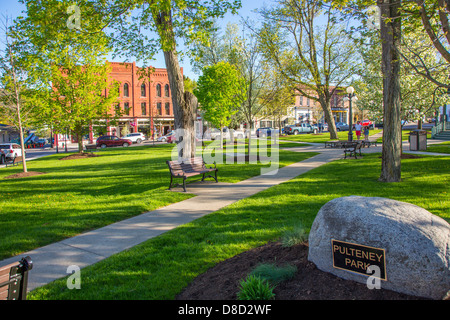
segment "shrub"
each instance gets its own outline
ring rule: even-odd
[[[268,281],[272,284],[276,285],[283,281],[288,280],[294,277],[294,276],[297,271],[297,267],[292,265],[287,265],[279,267],[274,264],[260,264],[249,274],[255,276]]]
[[[308,238],[308,233],[306,229],[302,226],[297,226],[292,230],[286,231],[283,235],[281,240],[282,244],[282,246],[286,247],[290,247],[295,245],[300,244],[307,242]]]
[[[238,300],[268,300],[272,299],[276,296],[273,292],[274,287],[271,286],[268,281],[257,276],[249,275],[244,282],[243,279],[240,283],[240,290],[237,294]]]

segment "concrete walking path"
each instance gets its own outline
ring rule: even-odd
[[[83,268],[130,248],[172,229],[197,219],[273,186],[290,180],[310,170],[332,161],[342,158],[342,150],[321,148],[316,146],[298,148],[296,151],[307,152],[320,152],[320,154],[300,162],[284,167],[269,174],[257,176],[234,184],[209,182],[188,184],[187,191],[196,195],[195,197],[122,221],[55,243],[0,261],[0,266],[19,261],[22,257],[29,256],[33,259],[33,268],[29,274],[28,290],[31,290],[68,275],[67,270],[69,266],[77,266]]]

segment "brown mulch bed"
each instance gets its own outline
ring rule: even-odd
[[[34,176],[41,175],[45,174],[46,173],[30,171],[28,172],[22,172],[8,176],[7,176],[3,179],[17,179],[21,178]]]
[[[298,270],[294,278],[278,285],[274,290],[276,300],[422,300],[420,298],[382,289],[378,290],[369,290],[366,285],[352,281],[342,279],[331,274],[319,270],[312,262],[308,261],[308,248],[307,244],[296,245],[291,247],[284,247],[278,242],[271,242],[263,246],[245,252],[220,263],[194,279],[175,299],[180,300],[236,300],[239,289],[239,282],[243,279],[260,263],[275,263],[280,266],[286,264],[295,265]]]
[[[60,159],[61,160],[65,160],[82,159],[94,157],[98,157],[100,155],[93,153],[76,153]]]

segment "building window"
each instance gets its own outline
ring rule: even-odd
[[[146,108],[146,103],[141,103],[141,112],[143,116],[147,115]]]
[[[124,97],[129,97],[129,87],[127,83],[125,83],[123,89],[124,92],[123,93]]]
[[[141,97],[146,97],[146,85],[143,83],[141,86]]]
[[[170,115],[170,103],[165,103],[165,113],[166,115]]]
[[[161,97],[161,86],[159,83],[156,87],[157,97]]]
[[[310,104],[310,100],[311,99],[307,98],[307,105],[309,108]]]
[[[128,102],[124,104],[124,113],[129,116],[130,114],[130,109],[129,104]]]
[[[120,115],[120,103],[118,103],[115,107],[115,113],[116,115]]]
[[[303,104],[303,96],[300,96],[300,106],[304,105]]]
[[[167,83],[165,86],[165,97],[169,97],[170,92],[169,91],[169,86]]]
[[[157,102],[157,111],[158,115],[162,115],[162,105],[160,101],[158,104]]]

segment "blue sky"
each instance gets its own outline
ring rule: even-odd
[[[24,6],[20,4],[18,0],[0,0],[0,14],[15,18],[24,10]],[[264,1],[247,0],[242,0],[242,7],[240,11],[239,10],[239,15],[245,17],[254,15],[252,11],[263,6]],[[188,59],[185,60],[187,61],[181,62],[181,66],[182,66],[184,70],[184,74],[192,79],[197,79],[198,75],[194,74],[191,69],[190,64]],[[234,16],[228,13],[219,23],[225,27],[227,23],[232,22],[239,22],[239,16]],[[154,62],[152,62],[152,65],[157,68],[165,68],[164,60],[162,54],[159,54]],[[114,61],[118,61],[116,58]]]

